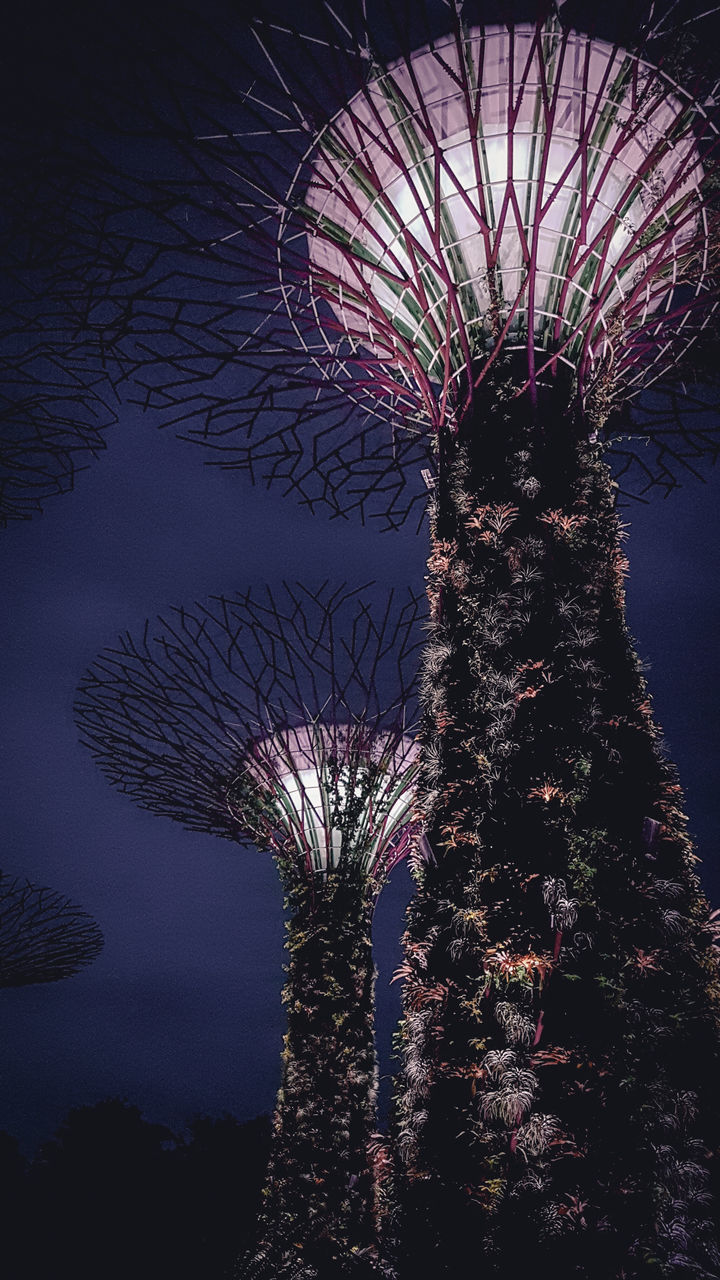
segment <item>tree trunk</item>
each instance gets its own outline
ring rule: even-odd
[[[665,759],[625,620],[622,555],[614,485],[600,452],[569,414],[566,394],[545,392],[537,409],[496,380],[483,408],[441,442],[440,470],[431,518],[430,596],[432,624],[423,670],[424,759],[419,798],[435,863],[422,869],[406,935],[405,1066],[396,1110],[405,1207],[398,1271],[413,1279],[463,1274],[469,1258],[486,1280],[536,1273],[611,1280],[622,1277],[715,1275],[706,1195],[708,1142],[716,1142],[718,967],[673,769]]]
[[[283,999],[289,1014],[284,1045],[282,1079],[275,1112],[270,1166],[264,1194],[260,1243],[251,1266],[241,1270],[240,1276],[284,1279],[314,1277],[322,1280],[373,1275],[373,1198],[368,1145],[375,1126],[376,1064],[373,1028],[374,978],[371,939],[372,902],[365,879],[346,874],[342,867],[310,886],[290,870],[285,877],[290,918],[287,927],[288,970]]]

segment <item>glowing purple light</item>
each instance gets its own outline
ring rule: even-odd
[[[438,425],[451,409],[462,409],[500,347],[527,351],[528,384],[561,361],[576,372],[581,393],[602,367],[623,378],[624,391],[659,374],[697,332],[685,303],[676,307],[675,286],[689,283],[695,300],[708,293],[708,232],[702,206],[703,152],[717,143],[702,108],[657,69],[618,48],[551,24],[466,30],[372,73],[367,84],[317,136],[294,180],[279,237],[280,270],[290,318],[312,314],[330,353],[348,339],[354,359],[375,381],[379,400],[391,395],[414,398],[419,415]],[[298,283],[288,265],[303,235],[308,241],[304,307],[298,307]]]
[[[419,751],[414,740],[397,732],[370,732],[362,724],[327,726],[316,722],[282,729],[253,743],[243,772],[230,794],[230,809],[240,823],[248,822],[244,788],[250,779],[255,785],[263,806],[262,824],[267,841],[281,848],[290,841],[308,870],[323,876],[342,863],[351,863],[364,875],[378,880],[378,888],[393,866],[406,855],[414,829],[413,810]]]

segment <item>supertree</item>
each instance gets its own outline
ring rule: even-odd
[[[5,988],[58,981],[70,977],[95,960],[103,946],[103,936],[95,921],[80,908],[60,893],[0,872],[0,987]]]
[[[4,178],[0,221],[0,526],[38,514],[49,497],[72,490],[75,476],[105,448],[105,432],[118,420],[117,370],[99,339],[98,304],[112,311],[111,297],[122,297],[126,288],[134,289],[156,250],[154,242],[146,253],[142,235],[128,236],[127,225],[143,206],[157,240],[163,220],[162,201],[154,198],[152,216],[140,189],[107,143],[102,104],[94,94],[81,61],[73,67],[69,48],[80,45],[72,28],[72,10],[79,16],[80,0],[59,12],[43,0],[30,14],[16,14],[7,38],[8,56],[0,92],[0,161]]]
[[[82,680],[76,705],[81,734],[109,779],[143,806],[189,827],[271,850],[283,884],[288,910],[286,1003],[288,1018],[261,1237],[246,1273],[285,1276],[360,1274],[371,1265],[375,1209],[370,1142],[374,1127],[376,1072],[373,1033],[373,968],[370,927],[375,900],[390,870],[409,851],[418,754],[404,722],[413,691],[422,603],[408,593],[373,600],[366,591],[324,586],[315,595],[302,588],[218,598],[191,611],[180,609],[149,627],[139,643],[126,636],[117,648],[104,651]]]
[[[488,28],[485,8],[426,3],[402,11],[382,4],[307,5],[297,26],[284,9],[244,23],[220,2],[212,6],[174,5],[171,31],[161,6],[111,34],[126,74],[102,107],[108,126],[126,134],[123,179],[133,190],[140,221],[115,221],[106,238],[117,257],[134,263],[120,280],[101,274],[87,293],[84,319],[134,384],[143,404],[209,449],[213,461],[298,491],[303,501],[345,517],[352,509],[397,526],[422,499],[421,465],[435,469],[438,435],[465,419],[512,351],[514,392],[532,399],[565,368],[569,385],[562,402],[579,408],[596,431],[614,442],[630,493],[672,487],[698,459],[718,452],[717,432],[706,416],[718,397],[688,394],[694,367],[685,359],[686,381],[672,383],[682,353],[700,353],[714,306],[715,84],[702,64],[702,41],[684,19],[641,4],[591,21],[607,27],[608,41],[576,35],[569,25],[570,5],[532,25]],[[162,177],[153,183],[143,162],[151,141]],[[412,84],[425,45],[424,71],[437,82]],[[451,65],[463,40],[473,68]],[[507,135],[514,138],[512,164],[502,161]],[[512,18],[508,6],[498,5],[496,21]],[[651,401],[638,395],[651,382],[657,388]]]
[[[398,1105],[404,1232],[398,1256],[407,1273],[453,1274],[474,1250],[488,1275],[518,1275],[532,1265],[592,1277],[717,1274],[707,1190],[706,1149],[716,1145],[717,959],[671,768],[663,757],[638,662],[626,630],[616,493],[602,450],[636,421],[658,445],[657,463],[620,439],[628,477],[671,486],[679,469],[717,446],[702,390],[691,391],[700,412],[690,427],[675,414],[681,370],[716,344],[717,96],[683,18],[629,9],[596,35],[579,34],[569,6],[535,21],[493,25],[471,5],[383,7],[319,5],[301,29],[282,13],[255,23],[256,59],[219,59],[217,78],[198,72],[167,130],[158,90],[148,105],[198,180],[186,188],[187,254],[175,245],[174,269],[149,282],[130,326],[147,401],[216,448],[221,462],[256,467],[343,513],[381,508],[391,524],[408,512],[406,473],[432,446],[429,585],[432,621],[423,674],[424,727],[420,803],[435,864],[423,866],[406,938],[406,1062]],[[197,56],[215,47],[209,23]]]

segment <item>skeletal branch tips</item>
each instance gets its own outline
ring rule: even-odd
[[[78,906],[58,892],[0,873],[0,987],[14,987],[57,981],[71,976],[94,961],[103,948],[103,935],[94,920]]]

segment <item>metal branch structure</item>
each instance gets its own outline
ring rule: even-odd
[[[58,227],[62,192],[38,192],[33,185],[18,202],[10,217],[7,200],[4,211],[9,220],[0,239],[0,261],[3,276],[0,321],[0,524],[3,528],[16,519],[26,519],[41,511],[46,498],[72,490],[75,475],[105,448],[105,431],[117,421],[115,396],[112,383],[92,342],[87,342],[70,296],[70,283],[62,278],[70,269],[65,260],[73,241],[83,239],[71,220]],[[45,200],[44,215],[57,230],[54,248],[33,236],[33,218],[41,222],[42,194]],[[80,260],[79,274],[88,279],[87,259],[93,256],[93,246],[77,244],[74,255]]]
[[[49,155],[17,155],[22,140],[0,136],[0,147],[6,186],[0,228],[0,374],[0,527],[40,512],[48,498],[71,490],[75,475],[105,448],[104,433],[116,420],[114,388],[100,354],[79,321],[72,298],[89,279],[98,246],[92,223],[92,202],[83,195],[81,177],[58,141]],[[47,173],[57,165],[63,177],[57,182]]]
[[[0,873],[0,987],[9,988],[58,981],[72,976],[95,960],[103,947],[103,935],[94,920],[78,906],[58,892]]]
[[[569,31],[552,22],[533,26],[467,28],[458,24],[452,34],[372,75],[367,84],[318,136],[310,156],[310,182],[303,167],[287,197],[292,209],[279,230],[282,294],[299,331],[304,313],[347,335],[354,362],[382,400],[407,401],[411,413],[436,428],[471,411],[474,393],[501,352],[522,352],[525,376],[519,388],[537,398],[538,381],[565,362],[577,378],[577,396],[586,406],[598,381],[626,397],[640,383],[654,380],[698,330],[690,321],[699,298],[701,325],[715,306],[707,214],[701,192],[704,173],[701,157],[714,154],[718,133],[702,107],[653,66],[603,41]],[[691,296],[681,301],[674,294],[680,284],[691,285]],[[300,241],[301,266],[294,265],[294,246]]]
[[[418,498],[407,475],[430,456],[430,639],[424,656],[418,798],[427,837],[405,939],[404,1066],[397,1099],[395,1193],[383,1260],[404,1279],[455,1277],[474,1255],[488,1280],[541,1272],[597,1280],[718,1275],[709,1154],[718,1147],[718,956],[685,827],[679,787],[665,758],[624,616],[622,537],[604,447],[617,436],[623,483],[668,488],[717,442],[714,396],[694,383],[695,353],[716,350],[718,86],[687,62],[678,4],[615,38],[610,29],[587,35],[567,4],[536,19],[493,20],[474,3],[390,4],[317,4],[297,24],[278,6],[241,31],[227,12],[184,24],[158,76],[138,58],[128,127],[180,162],[152,267],[101,333],[135,379],[143,403],[214,449],[220,464],[247,466],[343,516],[354,509],[398,525]],[[130,642],[108,662],[81,714],[109,771],[144,804],[226,836],[242,826],[287,851],[305,901],[342,876],[345,853],[373,861],[374,847],[346,840],[347,801],[370,782],[374,754],[345,756],[346,716],[327,756],[324,701],[284,722],[256,711],[241,766],[229,776],[228,722],[238,705],[215,692],[214,667],[190,660],[182,613],[161,648],[174,677],[159,680],[153,655]],[[311,1140],[296,1163],[283,1153],[293,1187],[318,1178],[328,1240],[350,1239]],[[190,618],[190,647],[207,653],[205,636],[230,630],[217,612]],[[355,1253],[330,1245],[316,1269],[333,1278]],[[274,813],[258,821],[270,775],[276,780]],[[375,756],[396,759],[380,723]],[[327,1022],[316,1045],[333,1043]]]
[[[54,74],[46,75],[41,89],[35,82],[36,67],[9,66],[1,89],[0,156],[4,178],[0,240],[0,525],[34,516],[52,496],[72,490],[75,475],[105,448],[106,431],[117,422],[119,369],[100,340],[98,320],[101,314],[106,324],[127,289],[135,289],[156,249],[147,254],[141,236],[128,237],[127,224],[144,204],[139,185],[121,168],[103,130],[101,105],[81,91],[82,69],[73,77],[68,65],[63,79],[56,47],[49,52]],[[41,48],[50,39],[36,9],[29,44]],[[33,110],[35,95],[48,94],[39,119]],[[162,221],[162,200],[153,202],[152,226]],[[14,74],[24,84],[14,99],[8,86]]]
[[[380,886],[395,863],[407,854],[417,752],[413,740],[405,736],[398,742],[395,734],[374,733],[363,726],[312,723],[278,730],[266,738],[254,741],[244,771],[231,787],[228,796],[229,806],[248,830],[255,830],[257,843],[285,848],[289,840],[309,874],[326,877],[348,859],[357,865],[359,873]],[[247,815],[247,787],[258,796],[262,807],[255,822]],[[267,808],[267,796],[275,799],[274,806]]]
[[[379,599],[367,590],[324,586],[315,594],[301,587],[217,598],[192,610],[179,609],[147,628],[140,643],[128,637],[99,657],[80,684],[76,709],[82,735],[109,779],[143,806],[189,827],[270,848],[277,861],[290,909],[287,944],[290,958],[285,995],[288,1023],[261,1240],[247,1272],[281,1276],[367,1274],[374,1254],[372,1180],[368,1146],[374,1125],[373,971],[370,925],[375,899],[393,865],[408,852],[414,830],[414,789],[419,760],[405,717],[411,711],[423,604],[408,592]]]
[[[72,490],[75,477],[105,446],[104,431],[117,420],[114,409],[79,378],[68,377],[53,386],[39,370],[31,371],[31,382],[22,386],[15,382],[14,393],[6,383],[0,395],[0,527],[6,527],[10,521],[30,518],[41,511],[47,498]]]
[[[325,586],[315,594],[301,587],[215,598],[193,610],[181,608],[158,620],[156,634],[149,622],[141,642],[127,636],[99,657],[80,685],[76,709],[83,737],[109,779],[144,807],[181,822],[184,826],[232,839],[257,837],[256,821],[263,821],[268,843],[275,840],[273,821],[284,823],[277,841],[284,848],[289,831],[300,848],[302,839],[296,823],[305,805],[314,813],[321,800],[298,801],[256,817],[249,798],[287,777],[300,778],[314,759],[320,771],[332,767],[341,792],[345,768],[362,769],[364,760],[372,773],[402,777],[413,753],[405,744],[405,709],[412,694],[419,643],[420,602],[408,591],[404,601],[392,593],[374,608],[363,589]],[[297,864],[311,877],[329,870],[322,842],[307,842]],[[373,826],[370,846],[358,852],[363,874],[373,874],[385,843]],[[392,811],[396,794],[386,788],[379,791],[379,809]]]
[[[245,26],[220,9],[208,15],[184,8],[161,73],[130,40],[135,96],[117,110],[128,132],[153,139],[167,176],[160,185],[147,184],[144,239],[156,249],[133,283],[125,280],[115,320],[99,325],[107,350],[117,352],[141,402],[187,437],[203,441],[218,465],[245,469],[341,516],[355,510],[397,526],[424,497],[419,475],[440,430],[454,430],[511,353],[517,394],[535,398],[565,370],[572,385],[566,397],[608,439],[621,434],[625,488],[667,484],[669,424],[679,457],[718,453],[715,427],[695,427],[674,411],[658,441],[659,462],[640,446],[636,471],[626,435],[639,431],[654,440],[640,393],[645,386],[674,380],[678,359],[691,355],[712,322],[718,301],[714,239],[718,134],[713,84],[705,75],[683,84],[682,53],[657,12],[635,30],[631,45],[574,30],[558,15],[509,26],[501,6],[494,24],[480,6],[427,3],[404,11],[349,1],[339,7],[317,3],[296,26],[282,4]],[[153,206],[163,213],[151,231]]]

